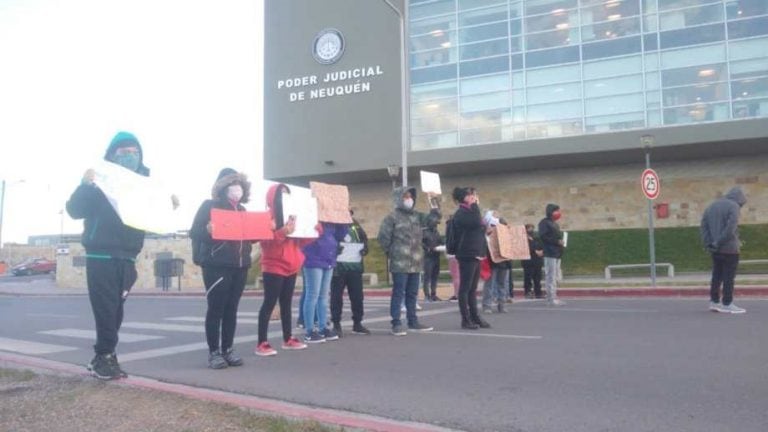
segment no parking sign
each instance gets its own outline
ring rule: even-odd
[[[644,170],[641,176],[641,187],[644,194],[647,198],[651,200],[655,200],[659,196],[661,188],[660,181],[658,174],[652,169],[649,168]]]

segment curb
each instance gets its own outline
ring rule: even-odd
[[[160,381],[146,377],[131,376],[125,379],[115,380],[113,384],[139,389],[155,390],[198,400],[226,404],[270,414],[302,420],[312,421],[344,427],[379,432],[455,432],[455,430],[427,424],[394,420],[376,416],[349,412],[333,409],[317,408],[265,398]],[[72,364],[34,357],[0,352],[0,366],[20,367],[79,376],[90,377],[83,367]]]

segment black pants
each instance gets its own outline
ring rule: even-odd
[[[424,268],[422,281],[423,283],[423,291],[426,299],[436,296],[436,292],[439,274],[440,272],[440,255],[438,254],[434,255],[427,253],[424,258]]]
[[[267,336],[269,321],[275,305],[279,299],[283,338],[283,342],[289,340],[292,335],[291,318],[292,299],[295,287],[296,278],[296,274],[288,276],[283,276],[272,273],[263,273],[264,289],[264,300],[260,309],[258,321],[258,344],[268,340]]]
[[[220,350],[225,351],[232,348],[236,329],[238,305],[246,283],[248,268],[212,267],[202,267],[203,279],[206,288],[207,310],[205,324],[206,338],[210,352]]]
[[[523,261],[524,279],[524,290],[525,294],[529,294],[532,287],[535,296],[539,298],[542,294],[541,288],[542,270],[542,264],[530,261]]]
[[[713,265],[710,291],[711,301],[716,302],[720,302],[720,287],[722,284],[722,304],[726,306],[731,304],[733,300],[734,281],[739,260],[739,254],[728,254],[714,253],[712,256]]]
[[[477,298],[476,294],[480,273],[480,261],[474,258],[458,258],[459,267],[460,283],[458,296],[460,313],[463,321],[468,321],[472,322],[479,321],[479,316],[477,310]]]
[[[346,286],[349,298],[351,306],[353,323],[357,324],[361,323],[364,315],[364,308],[363,304],[364,298],[362,276],[362,272],[354,271],[342,271],[332,277],[331,284],[330,303],[331,317],[332,323],[340,323],[342,318],[343,304],[343,293]]]
[[[137,278],[137,274],[134,261],[124,259],[110,259],[86,258],[86,274],[89,297],[95,321],[96,331],[96,343],[94,347],[95,354],[107,354],[114,353],[118,340],[118,333],[123,319],[124,305],[127,295]]]
[[[513,261],[509,260],[509,277],[508,275],[509,282],[509,297],[512,298],[514,297],[513,292],[514,286]]]

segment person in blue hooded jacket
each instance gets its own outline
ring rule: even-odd
[[[81,240],[86,252],[86,275],[89,298],[95,321],[96,332],[95,355],[87,367],[96,378],[107,380],[128,376],[119,365],[115,351],[118,341],[118,334],[123,318],[124,304],[130,290],[137,278],[135,259],[143,247],[144,231],[125,225],[102,190],[94,183],[95,173],[93,169],[87,169],[80,183],[66,204],[66,209],[72,219],[84,219],[84,229]],[[137,138],[129,132],[118,132],[111,141],[104,156],[105,160],[123,167],[140,175],[149,176],[149,169],[144,166],[142,149]]]

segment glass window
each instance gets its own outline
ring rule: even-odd
[[[578,101],[566,102],[560,102],[547,104],[531,105],[528,106],[528,122],[537,122],[551,120],[578,118],[582,117],[582,103],[579,99]]]
[[[525,57],[526,67],[531,68],[551,65],[556,64],[579,62],[579,49],[578,45],[573,47],[569,47],[530,52],[526,53]]]
[[[462,44],[506,37],[508,36],[508,22],[502,22],[491,24],[459,29],[459,39]]]
[[[720,0],[658,0],[658,6],[661,11],[682,8],[694,5],[700,5],[714,3],[720,3]]]
[[[725,64],[715,64],[703,65],[692,67],[673,69],[662,71],[662,84],[663,88],[695,84],[700,84],[723,81],[726,80],[726,69]]]
[[[521,54],[514,54],[516,55],[512,55],[510,61],[512,70],[522,70],[523,68],[524,62],[523,55]]]
[[[510,77],[508,73],[503,74],[462,79],[460,85],[461,95],[477,94],[504,90],[508,90],[510,87]]]
[[[722,101],[728,99],[728,89],[726,83],[705,83],[692,86],[669,88],[663,90],[663,101],[665,107],[672,106],[696,104],[696,103]]]
[[[542,123],[529,123],[527,126],[527,138],[540,138],[564,136],[582,134],[583,132],[582,121],[579,119],[572,119],[570,120],[565,120]]]
[[[733,39],[738,38],[743,38],[764,35],[768,34],[768,17],[759,17],[755,18],[730,22],[728,22],[728,30],[729,38]]]
[[[624,18],[636,16],[640,14],[639,5],[636,0],[628,0],[626,1],[610,1],[600,2],[599,6],[589,7],[583,7],[581,14],[582,24],[585,25],[599,22],[612,21],[616,21]]]
[[[612,115],[592,117],[586,118],[586,131],[591,133],[596,132],[605,132],[638,128],[641,128],[645,126],[645,118],[643,112],[637,112],[633,113],[627,113]]]
[[[627,37],[613,40],[609,40],[584,44],[582,48],[583,60],[589,60],[608,57],[619,56],[635,53],[641,51],[641,40],[639,36],[636,37]]]
[[[763,99],[758,99],[739,101],[734,101],[733,106],[733,117],[736,118],[761,117],[768,117],[768,97]]]
[[[430,101],[411,104],[411,118],[414,119],[424,117],[428,117],[446,115],[453,115],[458,111],[457,98],[447,98],[443,99]]]
[[[483,111],[470,113],[461,114],[461,128],[464,129],[480,128],[485,127],[493,127],[511,124],[511,119],[510,110],[508,109],[500,109]]]
[[[578,28],[568,29],[552,31],[526,35],[526,50],[533,50],[578,44],[579,38],[579,32]]]
[[[658,126],[662,125],[661,114],[660,110],[649,110],[647,114],[648,114],[648,127]]]
[[[449,116],[434,116],[412,119],[411,124],[411,132],[414,134],[420,134],[432,132],[456,130],[458,126],[457,113]]]
[[[644,18],[644,32],[654,32],[658,31],[658,16],[654,14],[655,15],[645,15]]]
[[[445,48],[436,50],[424,51],[417,53],[411,55],[411,62],[410,64],[411,68],[415,68],[433,66],[450,63],[454,63],[457,61],[456,48]]]
[[[568,66],[561,66],[546,68],[531,70],[527,70],[527,85],[533,87],[562,82],[575,81],[579,80],[580,72],[580,65],[570,65]]]
[[[728,19],[735,19],[768,14],[768,3],[764,0],[727,0],[726,5]]]
[[[513,35],[520,35],[522,32],[522,20],[520,19],[510,20],[510,34]]]
[[[636,94],[616,96],[611,96],[586,100],[585,103],[586,116],[598,116],[622,113],[631,112],[643,111],[645,102],[642,92]]]
[[[505,38],[503,39],[499,39],[487,42],[483,42],[460,46],[460,57],[462,61],[472,59],[497,56],[503,54],[508,54],[509,50],[509,40]]]
[[[552,85],[527,89],[527,100],[529,104],[547,103],[551,102],[568,100],[581,99],[581,84],[577,81],[576,83]]]
[[[660,33],[660,41],[662,49],[672,48],[691,45],[696,45],[720,41],[724,40],[724,26],[721,24],[714,24],[678,30],[664,31]]]
[[[740,60],[756,58],[764,58],[768,57],[768,37],[758,38],[748,40],[736,41],[729,41],[729,58],[732,60]]]
[[[409,13],[409,17],[411,21],[422,18],[451,13],[455,12],[455,0],[439,0],[427,3],[414,4],[410,5]]]
[[[611,95],[631,93],[643,91],[643,87],[642,76],[638,74],[613,78],[606,78],[595,80],[585,81],[584,85],[585,97],[592,98]]]
[[[420,36],[415,36],[410,38],[411,43],[410,46],[411,52],[428,50],[442,48],[447,48],[456,45],[457,38],[456,37],[456,32],[452,31],[446,32],[439,29],[428,34]]]
[[[655,32],[651,34],[647,34],[643,36],[643,47],[644,51],[654,51],[658,50],[658,36]]]
[[[533,15],[547,13],[558,13],[563,9],[570,9],[578,6],[578,0],[529,0],[525,2],[525,15]]]
[[[473,96],[466,96],[461,98],[461,112],[464,113],[476,111],[480,111],[503,108],[509,108],[511,104],[510,95],[508,91],[491,93]]]
[[[512,74],[513,86],[513,88],[523,88],[525,84],[524,83],[524,78],[525,80],[524,73],[522,72],[516,72]]]
[[[646,71],[655,71],[659,69],[659,53],[646,53],[644,57],[644,63]]]
[[[503,127],[490,127],[492,128],[487,128],[467,130],[462,130],[460,134],[460,141],[462,145],[467,145],[485,143],[501,142],[503,139]]]
[[[508,20],[508,13],[506,4],[502,6],[482,9],[469,12],[460,13],[458,18],[459,26],[463,27],[476,25],[493,22],[504,21]]]
[[[642,0],[642,7],[643,13],[655,13],[658,11],[657,6],[657,0]]]
[[[445,148],[457,146],[458,138],[457,132],[449,132],[447,133],[443,133],[424,135],[416,135],[411,137],[411,148],[414,150],[424,150],[436,148]]]
[[[655,90],[660,88],[660,76],[659,72],[652,72],[646,74],[646,89],[649,90]]]
[[[612,77],[618,75],[624,75],[636,73],[642,69],[642,57],[638,55],[629,57],[587,62],[584,63],[584,79],[591,79],[607,77]]]
[[[659,15],[659,22],[661,30],[672,30],[711,23],[723,21],[723,9],[721,4],[715,4],[663,13]]]
[[[422,35],[448,31],[455,30],[455,16],[449,15],[450,16],[437,17],[419,21],[412,23],[409,29],[411,36]]]
[[[761,97],[768,97],[768,74],[765,76],[745,79],[737,81],[731,82],[732,96],[734,100]]]
[[[529,33],[553,30],[563,30],[578,27],[579,25],[579,18],[577,10],[568,11],[560,10],[559,11],[535,16],[530,16],[526,18],[526,32]]]
[[[450,97],[455,97],[457,92],[457,85],[456,81],[445,81],[445,82],[425,84],[411,87],[411,102],[417,102],[432,99]]]
[[[665,69],[692,66],[702,64],[706,64],[724,62],[726,57],[725,43],[721,44],[711,45],[699,47],[688,48],[666,51],[661,53],[661,67]]]
[[[736,62],[732,62],[730,66],[730,71],[731,79],[737,79],[757,76],[768,75],[768,56],[767,58]]]
[[[509,56],[500,56],[502,57],[497,57],[460,63],[460,76],[463,77],[469,76],[490,74],[498,72],[509,71]]]
[[[691,106],[665,109],[664,108],[664,124],[681,124],[710,121],[727,120],[729,117],[729,109],[728,104],[723,103],[719,104],[700,104]]]
[[[505,0],[458,0],[458,6],[459,10],[463,10],[479,8],[489,6],[496,4],[505,4],[508,2]]]
[[[523,107],[525,104],[525,91],[523,90],[515,90],[511,92],[513,105],[515,107]]]
[[[522,50],[522,37],[511,37],[509,43],[511,51],[512,52],[518,52]]]
[[[613,39],[640,33],[640,21],[638,17],[633,18],[619,19],[598,23],[591,25],[585,25],[582,29],[582,40],[585,42],[595,40],[602,40]]]
[[[412,85],[428,82],[441,81],[456,78],[456,66],[454,64],[441,66],[417,69],[411,71],[410,76],[411,83]]]

